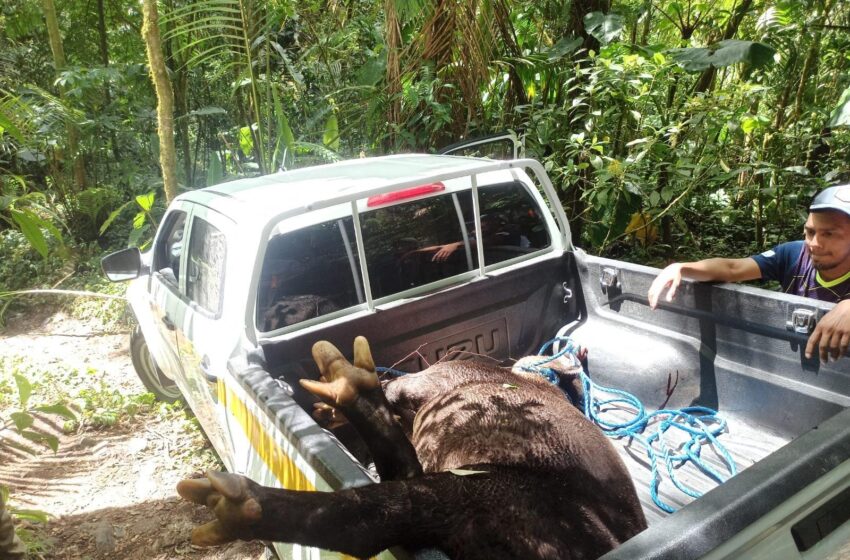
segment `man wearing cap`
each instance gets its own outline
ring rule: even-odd
[[[825,362],[831,357],[836,360],[845,354],[850,344],[850,184],[827,188],[816,196],[809,209],[809,214],[804,227],[804,240],[788,242],[755,256],[737,259],[713,258],[687,263],[674,263],[666,267],[653,282],[648,293],[649,305],[654,309],[666,288],[666,301],[671,302],[683,277],[701,281],[715,281],[732,282],[760,279],[779,281],[785,293],[836,303],[835,307],[819,321],[806,346],[805,355],[810,358],[815,348],[819,349],[820,359]]]

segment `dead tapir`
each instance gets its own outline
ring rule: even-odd
[[[392,379],[381,386],[366,338],[355,339],[353,366],[330,342],[318,341],[311,351],[322,375],[319,381],[301,380],[303,386],[347,419],[366,440],[382,483],[330,493],[293,491],[263,487],[240,475],[208,471],[206,478],[181,481],[176,489],[183,498],[210,507],[218,519],[194,529],[191,540],[198,545],[215,545],[238,539],[299,543],[365,558],[391,546],[438,547],[455,559],[563,559],[596,558],[643,530],[647,524],[628,471],[606,436],[574,407],[558,388],[537,374],[516,373],[502,368],[469,361],[440,362],[423,371]],[[318,416],[326,418],[330,409],[319,407]]]

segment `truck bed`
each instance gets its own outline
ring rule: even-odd
[[[297,416],[297,425],[308,426],[312,397],[299,390],[297,378],[318,376],[309,348],[320,337],[342,348],[350,348],[354,334],[367,336],[377,364],[414,372],[445,356],[451,348],[460,349],[457,359],[488,356],[502,365],[534,352],[563,326],[570,325],[569,335],[589,349],[589,373],[598,383],[632,392],[652,411],[667,401],[668,409],[698,404],[716,409],[729,425],[720,439],[734,457],[739,472],[749,473],[749,486],[741,490],[737,475],[717,496],[733,491],[736,504],[717,504],[706,498],[694,501],[674,488],[665,474],[660,490],[662,500],[683,511],[671,516],[658,509],[649,495],[650,472],[645,451],[623,439],[613,441],[632,475],[650,525],[656,539],[668,534],[695,510],[725,516],[720,526],[689,521],[700,537],[649,556],[674,558],[699,557],[775,507],[795,487],[801,488],[850,456],[850,435],[815,430],[850,405],[850,377],[846,359],[834,364],[817,364],[802,357],[800,344],[806,337],[785,330],[786,317],[795,306],[810,306],[822,315],[828,308],[818,303],[741,286],[682,285],[677,303],[653,312],[646,306],[645,293],[656,271],[647,267],[589,257],[579,251],[494,273],[482,280],[446,290],[439,298],[423,297],[379,309],[376,313],[323,326],[319,332],[306,332],[263,343],[263,366],[290,392],[282,402],[295,400],[301,408],[269,411],[279,420]],[[337,443],[330,437],[304,438],[305,431],[292,440],[334,489],[369,482],[369,474],[348,455],[331,454]],[[687,467],[677,473],[682,481],[700,491],[709,491],[717,484]],[[636,538],[621,546],[622,558],[643,557],[657,545]],[[600,282],[604,268],[614,269],[619,278],[616,289],[603,289]],[[794,455],[810,455],[809,459],[792,465],[780,455],[794,443]],[[747,472],[759,462],[781,472]],[[825,438],[830,449],[809,449]],[[719,472],[725,472],[719,460],[709,458]],[[262,391],[277,393],[281,390],[266,384]],[[260,401],[273,404],[276,399],[261,396]],[[667,396],[672,379],[679,380]]]

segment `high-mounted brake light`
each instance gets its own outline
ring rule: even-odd
[[[441,182],[437,182],[429,184],[422,185],[401,190],[372,196],[367,199],[367,207],[374,207],[388,204],[402,200],[419,197],[420,196],[437,192],[441,192],[445,190],[445,185]]]

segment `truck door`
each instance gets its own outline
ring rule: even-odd
[[[181,315],[181,295],[184,244],[183,242],[188,221],[188,211],[178,204],[164,217],[163,224],[154,243],[152,267],[148,288],[148,305],[152,320],[146,322],[143,317],[139,317],[139,322],[152,356],[160,370],[168,377],[178,383],[182,390],[185,386],[177,346],[176,327]]]
[[[224,321],[225,268],[228,255],[228,241],[233,224],[229,219],[205,207],[195,206],[187,229],[185,289],[184,309],[176,330],[178,349],[186,384],[184,393],[192,409],[223,462],[230,469],[232,465],[232,444],[228,432],[226,412],[218,394],[224,382],[224,367],[238,340],[238,329],[233,330],[234,321]]]
[[[516,159],[524,156],[522,144],[513,132],[506,132],[488,136],[467,140],[450,145],[436,152],[441,155],[451,155],[471,157],[482,157],[499,160]]]

